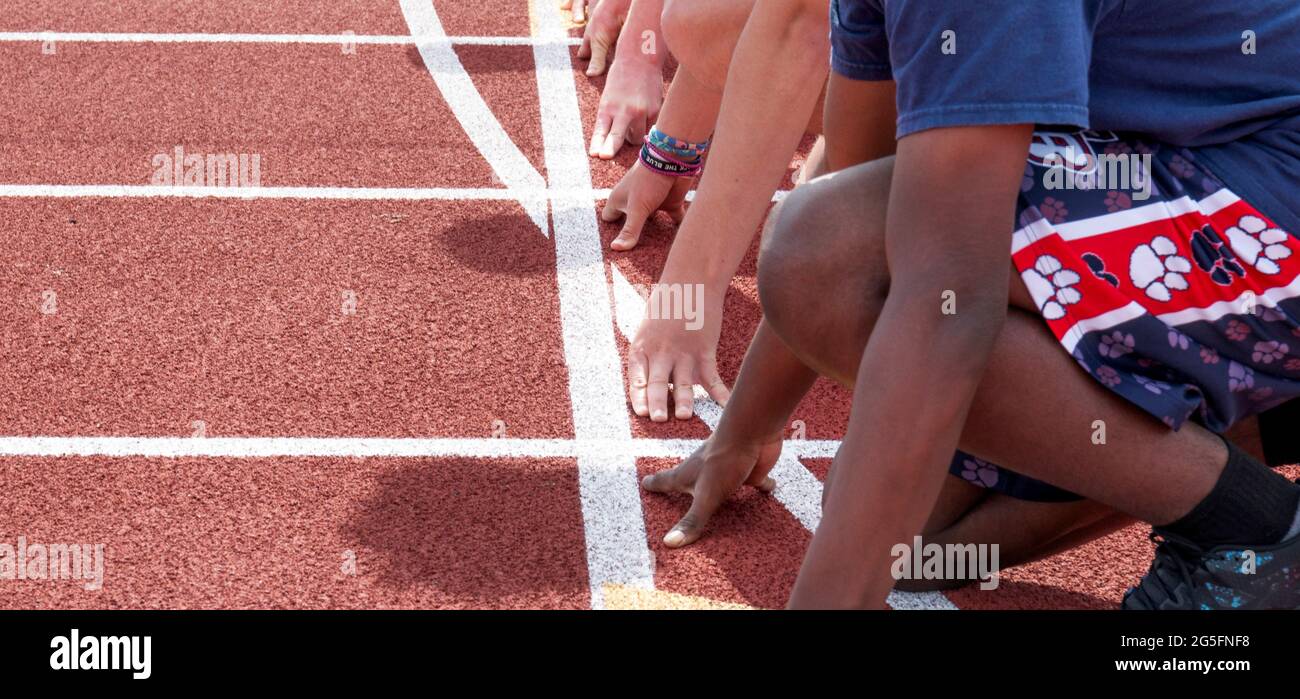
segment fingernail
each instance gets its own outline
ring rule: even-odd
[[[663,410],[656,409],[658,410],[653,411],[651,416],[652,420],[657,421],[663,421],[667,419],[666,412]]]
[[[678,546],[682,544],[686,538],[684,533],[680,530],[674,529],[665,536],[663,540],[666,545],[672,547]]]
[[[676,410],[676,417],[679,419],[686,419],[690,417],[692,413],[688,408],[683,407]]]

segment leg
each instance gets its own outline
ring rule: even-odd
[[[1013,274],[1010,304],[1013,308],[979,391],[962,440],[964,450],[1092,498],[1145,521],[1163,525],[1189,512],[1212,488],[1228,457],[1221,441],[1210,432],[1193,424],[1175,433],[1083,374],[1030,311],[1034,306],[1018,275]],[[800,359],[823,374],[852,385],[861,355],[890,286],[884,255],[884,215],[893,161],[870,162],[810,183],[790,196],[771,235],[765,237],[759,268],[760,294],[768,323]],[[1091,444],[1092,424],[1099,418],[1107,425],[1108,445]],[[850,303],[828,304],[825,299],[849,299]]]
[[[754,0],[711,0],[707,3],[696,0],[667,0],[662,17],[662,29],[666,43],[682,69],[688,70],[695,79],[719,92],[723,90],[734,50],[754,4]]]
[[[946,483],[930,520],[921,534],[927,543],[946,544],[986,543],[999,545],[1000,567],[1004,569],[1038,560],[1075,547],[1115,531],[1131,523],[1132,519],[1116,512],[1105,506],[1088,500],[1064,503],[1031,502],[977,488],[951,476]],[[896,582],[896,589],[907,591],[926,591],[956,588],[968,584],[969,580],[942,580],[907,579]],[[975,504],[951,519],[942,519],[955,513],[949,506],[962,490],[980,491]]]

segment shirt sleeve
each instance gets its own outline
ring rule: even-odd
[[[889,45],[885,28],[885,16],[874,0],[830,0],[831,49],[831,65],[835,72],[851,79],[878,81],[892,79],[889,55]]]
[[[923,130],[943,127],[1027,123],[1058,125],[1088,129],[1088,77],[1095,17],[1090,17],[1089,2],[1068,0],[885,0],[885,26],[892,75],[897,82],[898,138]]]

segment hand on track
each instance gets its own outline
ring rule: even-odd
[[[712,516],[731,495],[743,485],[753,486],[764,492],[773,492],[776,484],[769,475],[781,452],[781,441],[779,436],[766,444],[740,445],[721,443],[715,434],[686,459],[672,469],[647,476],[641,481],[644,489],[658,493],[686,493],[693,497],[690,509],[670,530],[663,539],[665,545],[674,548],[691,544],[702,537]]]
[[[601,219],[609,223],[624,217],[624,225],[618,236],[611,243],[611,249],[625,252],[636,246],[646,221],[657,211],[664,211],[676,224],[680,224],[685,216],[685,197],[694,181],[693,177],[671,177],[647,170],[638,160],[615,187],[601,212]]]

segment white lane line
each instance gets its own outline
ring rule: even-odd
[[[283,187],[239,187],[100,184],[0,184],[0,198],[34,197],[57,198],[227,198],[250,199],[348,199],[371,200],[491,200],[540,202],[543,206],[547,200],[558,200],[586,205],[609,198],[610,189],[545,187],[523,188],[464,188],[430,187],[424,188],[307,186]],[[772,201],[779,201],[786,192],[778,191]],[[687,201],[694,201],[693,190],[687,193]]]
[[[617,327],[625,339],[631,341],[644,316],[646,299],[640,293],[627,279],[615,263],[609,262],[612,285],[612,294],[615,306],[615,316]]]
[[[482,458],[598,458],[613,454],[649,458],[684,457],[699,447],[701,440],[644,439],[488,438],[282,437],[203,437],[112,436],[0,436],[0,457],[59,457],[80,456],[167,458],[262,458],[307,457],[367,458],[376,457],[409,458],[447,457]],[[792,440],[787,447],[793,451],[815,456],[833,454],[834,443],[809,440]]]
[[[955,611],[960,609],[954,603],[941,592],[908,592],[893,590],[888,596],[886,601],[889,606],[896,610],[932,610]]]
[[[621,362],[614,334],[613,319],[596,214],[590,200],[584,203],[552,198],[560,312],[575,434],[578,439],[628,439],[631,435]],[[654,588],[653,565],[644,524],[635,458],[631,453],[612,450],[605,454],[578,457],[578,470],[592,608],[604,608],[604,587],[608,584],[647,589]],[[541,43],[533,47],[549,186],[560,191],[591,189],[591,181],[569,48],[559,43]],[[566,35],[558,9],[550,2],[532,2],[530,8],[538,37],[556,39]]]
[[[492,168],[497,179],[509,189],[525,190],[546,188],[546,182],[510,138],[483,99],[450,43],[444,40],[429,41],[419,40],[416,44],[428,71],[462,128]],[[433,0],[400,0],[400,8],[413,37],[447,37],[433,6]],[[546,202],[525,197],[518,200],[544,235],[548,229]],[[567,46],[557,45],[549,47],[567,54]]]
[[[786,440],[779,458],[770,475],[777,483],[773,496],[810,532],[816,531],[820,521],[823,483],[798,460],[820,454],[822,458],[833,458],[840,441],[818,441],[816,449],[804,450],[800,446],[810,444],[810,440]],[[610,263],[611,275],[618,327],[625,337],[631,338],[644,316],[646,301],[615,265]],[[947,597],[938,592],[912,593],[892,591],[886,602],[894,609],[958,609]],[[697,416],[709,426],[710,430],[716,430],[723,409],[697,385],[694,389],[694,409]]]
[[[576,37],[542,38],[522,36],[373,35],[344,33],[332,34],[196,33],[123,33],[101,32],[46,32],[0,32],[0,42],[43,42],[47,41],[91,43],[259,43],[282,44],[341,44],[374,45],[414,45],[420,43],[444,43],[454,45],[525,46],[552,43],[567,46],[581,44],[581,39]]]
[[[29,184],[2,184],[0,188],[0,198],[222,198],[245,199],[346,199],[369,200],[493,200],[516,201],[523,199],[539,202],[544,206],[549,194],[542,186],[528,189],[480,188],[441,188],[331,187],[266,187],[262,186],[246,187],[81,184],[77,185]],[[590,190],[569,193],[575,200],[592,201]]]

